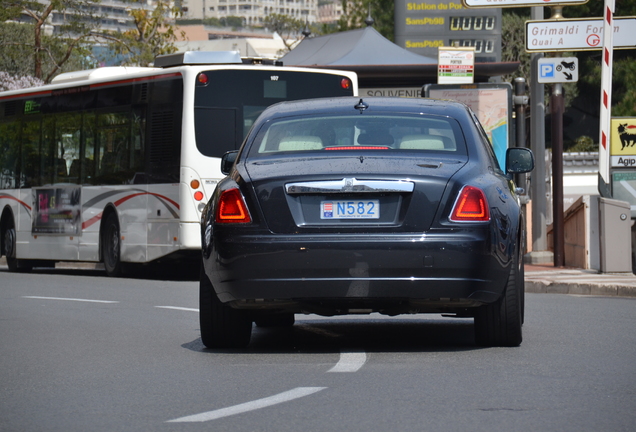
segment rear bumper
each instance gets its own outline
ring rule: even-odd
[[[324,306],[331,309],[359,307],[376,311],[392,308],[415,309],[419,311],[478,306],[496,301],[503,292],[510,262],[501,260],[501,253],[494,252],[488,229],[420,235],[414,234],[370,235],[247,235],[215,234],[214,245],[210,258],[204,261],[206,271],[220,300],[241,308],[274,308],[277,302],[296,304],[298,309]]]

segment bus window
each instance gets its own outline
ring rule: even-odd
[[[33,120],[24,122],[22,128],[22,147],[21,151],[22,159],[21,169],[22,187],[32,187],[42,185],[40,155],[40,119]]]
[[[18,127],[17,123],[0,123],[0,188],[16,188],[18,183],[18,166],[19,150]]]
[[[145,115],[145,111],[142,107],[133,109],[131,123],[131,153],[130,157],[131,163],[131,169],[134,173],[133,182],[135,184],[147,183],[147,177],[145,173],[145,130],[146,126]]]
[[[40,185],[51,184],[57,182],[56,167],[56,163],[54,163],[55,133],[55,120],[53,116],[48,116],[43,119],[42,128],[42,140],[40,154],[40,168],[41,176]]]
[[[121,184],[126,183],[132,180],[132,176],[129,170],[130,134],[130,128],[128,111],[127,112],[99,113],[97,122],[98,132],[97,137],[98,147],[97,151],[98,159],[98,179],[99,183],[112,184]]]
[[[59,182],[79,183],[79,173],[81,128],[82,123],[80,114],[62,114],[57,116],[56,121],[56,153],[55,160],[57,165],[56,168]],[[75,160],[75,166],[72,165]]]
[[[239,140],[237,128],[237,109],[209,108],[200,108],[195,111],[195,121],[198,126],[196,133],[197,137],[196,143],[199,150],[203,155],[210,156],[221,157],[226,151],[237,149]]]
[[[80,158],[80,184],[93,184],[95,176],[95,167],[96,163],[95,152],[95,142],[96,120],[96,116],[94,112],[87,112],[83,118],[83,134],[84,140]]]

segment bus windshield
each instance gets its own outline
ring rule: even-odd
[[[341,76],[328,74],[279,70],[212,70],[201,73],[196,85],[195,96],[195,132],[197,147],[202,154],[213,157],[221,157],[226,151],[238,149],[255,120],[266,107],[281,101],[333,96],[353,96],[352,84]]]

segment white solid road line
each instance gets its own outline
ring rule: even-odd
[[[327,372],[356,372],[365,364],[366,360],[366,352],[341,352],[340,359],[337,364]]]
[[[53,300],[72,301],[81,302],[104,303],[110,303],[108,304],[116,303],[120,303],[117,301],[93,300],[89,299],[67,298],[50,297],[32,296],[22,296],[22,298],[33,299]]]
[[[166,422],[204,422],[259,409],[286,402],[306,396],[310,395],[319,391],[326,389],[326,387],[299,387],[292,390],[288,391],[272,396],[241,404],[230,407],[174,419]]]
[[[199,309],[191,308],[180,307],[172,306],[154,306],[157,308],[168,309],[184,311],[199,312]]]

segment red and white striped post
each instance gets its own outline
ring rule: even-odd
[[[615,0],[605,0],[604,15],[603,40],[602,70],[601,91],[600,126],[599,151],[599,191],[603,197],[609,190],[611,194],[610,161],[610,139],[612,83],[613,43],[613,16],[615,9]],[[601,179],[604,184],[601,188]]]

